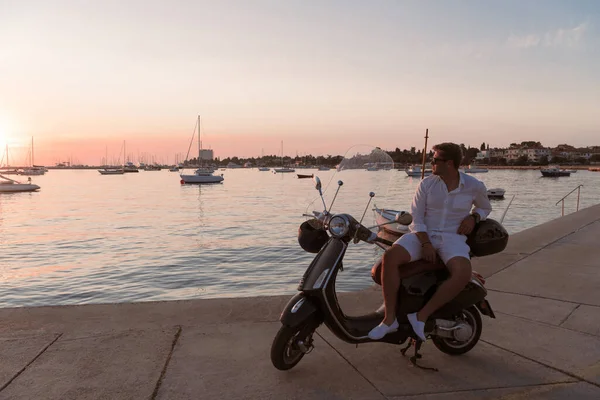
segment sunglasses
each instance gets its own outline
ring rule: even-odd
[[[441,161],[442,162],[449,161],[446,159],[433,157],[431,163],[434,164],[435,164]]]

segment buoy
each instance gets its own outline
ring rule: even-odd
[[[180,182],[180,184],[184,184],[185,183],[183,179],[181,179]]]

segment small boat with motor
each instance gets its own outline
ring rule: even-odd
[[[560,168],[558,165],[551,165],[546,168],[540,170],[543,177],[557,177],[570,176],[571,172]]]
[[[309,174],[297,174],[298,179],[314,178],[313,177],[314,175],[313,174],[307,175]]]
[[[422,167],[417,165],[415,165],[405,169],[406,174],[410,177],[421,177],[422,173]],[[428,176],[432,174],[432,170],[430,169],[425,169],[425,171],[424,176]]]
[[[486,173],[490,171],[486,168],[483,168],[471,165],[469,165],[466,167],[458,169],[462,172],[469,173]]]
[[[494,188],[492,189],[488,189],[487,191],[487,195],[489,199],[503,199],[505,195],[505,189],[499,188]]]
[[[391,209],[381,209],[376,206],[373,210],[375,213],[376,225],[387,224],[382,226],[382,229],[387,232],[399,236],[409,232],[408,226],[397,223],[389,223],[395,220],[397,213],[411,215],[408,213],[403,211],[399,211]]]
[[[40,186],[31,183],[31,178],[28,178],[28,183],[22,183],[18,181],[8,178],[0,174],[0,193],[32,192],[40,189]]]

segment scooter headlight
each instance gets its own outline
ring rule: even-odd
[[[329,222],[329,230],[333,237],[341,237],[345,236],[348,232],[349,228],[349,221],[345,217],[341,216],[334,216]]]

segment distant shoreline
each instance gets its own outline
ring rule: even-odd
[[[494,166],[479,164],[476,167],[486,168],[492,170],[539,170],[548,166]],[[102,166],[84,166],[62,167],[51,166],[45,167],[49,170],[81,170],[102,169],[106,167]],[[576,170],[587,170],[590,168],[598,168],[600,165],[596,164],[591,164],[589,165],[560,165],[561,168]],[[233,169],[255,169],[258,167],[246,168],[241,167]],[[11,167],[6,170],[18,169],[21,167]],[[302,169],[316,169],[318,167],[310,168],[296,167]],[[404,167],[399,167],[398,170],[404,170]],[[190,166],[184,168],[198,168],[196,167]],[[221,169],[226,169],[226,167],[218,167]],[[0,169],[0,174],[4,169]],[[165,169],[169,167],[162,167]]]

